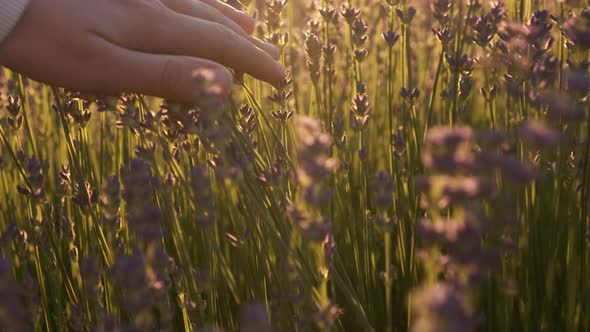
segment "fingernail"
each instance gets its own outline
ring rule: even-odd
[[[280,49],[276,46],[272,44],[265,42],[266,50],[268,54],[276,60],[279,59],[280,55]]]
[[[252,34],[255,28],[255,22],[256,24],[254,17],[251,16],[245,13],[243,13],[242,18],[243,16],[242,23],[242,27],[248,34]]]
[[[254,28],[256,21],[254,17],[246,13],[244,13],[245,21],[248,25],[248,26],[252,26],[252,28]]]

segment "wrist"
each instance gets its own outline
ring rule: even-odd
[[[0,0],[0,44],[4,41],[9,34],[22,16],[30,1],[31,0]]]

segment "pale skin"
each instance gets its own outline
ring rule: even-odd
[[[14,29],[0,46],[0,64],[39,81],[73,90],[103,94],[138,93],[160,97],[176,102],[197,103],[201,94],[194,76],[205,71],[210,79],[209,88],[227,96],[232,86],[232,77],[226,66],[272,84],[278,84],[285,76],[285,68],[277,60],[280,51],[274,46],[251,36],[255,22],[251,16],[217,0],[33,0]]]

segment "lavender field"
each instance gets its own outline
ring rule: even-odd
[[[0,67],[0,331],[301,331],[449,331],[590,331],[590,4],[588,0],[347,0],[253,0],[242,5],[258,19],[255,35],[278,46],[290,75],[276,88],[236,72],[231,97],[223,98],[204,88],[199,105],[183,105],[135,94],[116,96],[91,95],[42,84]],[[206,87],[207,74],[195,78]]]

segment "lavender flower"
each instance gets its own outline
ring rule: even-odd
[[[0,329],[8,331],[32,331],[32,326],[29,325],[32,321],[27,308],[25,307],[23,295],[23,290],[11,276],[12,265],[9,261],[2,257],[0,257]]]
[[[101,214],[101,221],[106,224],[112,227],[115,226],[120,217],[119,214],[119,210],[121,202],[120,199],[120,187],[119,178],[116,176],[109,176],[105,181],[103,185],[99,199]]]
[[[319,38],[316,34],[310,33],[307,37],[305,41],[306,48],[306,52],[308,56],[308,60],[307,64],[309,72],[310,72],[311,80],[315,85],[319,81],[320,73],[320,63],[321,59],[322,49],[321,43]]]
[[[426,139],[427,145],[422,155],[422,161],[426,167],[442,172],[450,174],[476,170],[477,166],[475,155],[472,150],[470,143],[474,137],[474,131],[469,127],[465,127],[445,128],[437,127],[431,129],[428,134]]]
[[[26,185],[17,184],[17,189],[20,194],[27,196],[34,201],[38,202],[44,198],[46,194],[44,186],[45,178],[45,171],[48,167],[46,163],[41,161],[34,156],[27,158],[21,158],[26,176]]]
[[[303,211],[294,206],[291,206],[286,210],[293,223],[298,226],[299,230],[307,240],[314,242],[321,242],[325,240],[328,235],[332,232],[332,223],[327,219],[314,216]]]
[[[191,175],[192,201],[199,211],[196,217],[196,222],[203,226],[210,226],[214,221],[214,207],[213,194],[211,190],[211,180],[207,168],[204,166],[197,166],[191,170]]]
[[[148,242],[158,241],[162,233],[161,229],[162,213],[159,208],[152,202],[155,191],[155,179],[151,174],[151,170],[149,164],[145,161],[141,159],[132,159],[129,164],[121,167],[121,178],[123,186],[122,196],[126,203],[126,214],[125,216],[131,230],[140,238]]]
[[[518,129],[518,132],[521,138],[526,142],[536,147],[549,148],[554,147],[558,145],[560,140],[560,133],[553,129],[549,128],[538,122],[529,120],[521,123]]]
[[[444,127],[437,127],[429,130],[427,137],[427,143],[436,146],[447,146],[452,147],[458,145],[462,143],[469,142],[473,137],[474,133],[471,127],[456,127],[452,128]]]
[[[389,48],[391,48],[396,44],[399,39],[399,34],[394,31],[389,30],[389,31],[384,32],[382,35],[383,38],[386,42]]]
[[[563,32],[568,39],[577,47],[582,49],[586,49],[590,48],[590,10],[585,10],[577,17],[571,17],[566,20],[563,24],[562,28]]]
[[[383,209],[387,209],[392,205],[394,189],[394,184],[393,180],[391,176],[388,172],[384,171],[378,171],[373,177],[371,181],[371,188],[374,193],[374,198],[375,204],[378,208]]]
[[[430,286],[425,287],[416,291],[413,298],[412,306],[417,318],[412,327],[412,331],[417,332],[441,332],[452,331],[463,332],[474,331],[479,323],[479,319],[470,306],[466,303],[466,295],[463,289],[456,286],[443,283],[437,283]]]
[[[298,181],[305,187],[309,187],[320,183],[337,168],[338,162],[334,159],[330,158],[327,152],[333,141],[330,135],[322,133],[321,122],[304,117],[298,117],[296,120],[296,132],[298,139],[297,156],[300,163],[299,167],[296,172]]]
[[[477,173],[482,169],[480,165],[482,152],[476,153],[474,147],[475,135],[471,127],[447,128],[431,128],[426,140],[427,144],[422,157],[426,167],[433,171],[432,175],[417,178],[416,187],[427,194],[421,205],[428,209],[432,219],[423,219],[417,225],[417,233],[423,241],[425,248],[419,255],[426,264],[429,283],[415,291],[413,306],[417,316],[412,331],[474,331],[478,326],[480,320],[473,306],[472,294],[482,280],[482,275],[490,269],[496,252],[482,246],[482,240],[486,234],[487,221],[478,208],[481,201],[495,196],[498,190],[494,180]],[[451,217],[442,217],[446,211]],[[452,209],[446,210],[451,205]]]
[[[240,316],[240,332],[270,332],[269,320],[267,315],[267,311],[264,305],[260,303],[250,303],[243,306]]]

